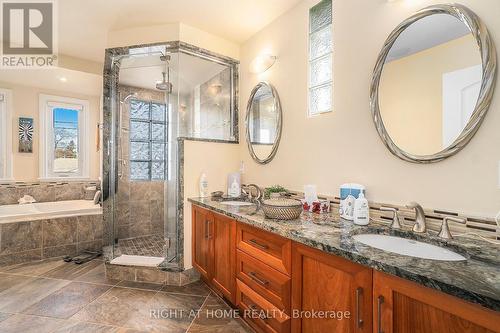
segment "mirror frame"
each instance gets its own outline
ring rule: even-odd
[[[282,118],[283,118],[281,105],[278,93],[274,86],[268,82],[264,81],[260,81],[252,90],[250,96],[247,103],[246,118],[245,117],[246,131],[246,136],[247,146],[250,153],[254,161],[260,164],[268,164],[276,155],[281,138],[282,126]],[[274,143],[272,147],[271,153],[265,159],[261,159],[256,155],[251,143],[250,136],[250,116],[252,109],[252,105],[256,92],[262,87],[266,87],[270,89],[273,96],[275,109],[278,113],[278,123],[276,127],[276,138]]]
[[[426,7],[405,20],[394,29],[386,40],[377,60],[373,73],[370,92],[370,106],[373,119],[379,135],[386,146],[394,155],[406,161],[417,163],[432,163],[441,161],[457,153],[465,147],[476,133],[485,117],[492,100],[496,79],[497,57],[495,47],[486,27],[477,15],[465,6],[456,4],[445,4]],[[408,26],[423,18],[435,14],[446,14],[454,16],[468,27],[478,45],[481,57],[483,74],[479,96],[474,110],[468,123],[459,136],[450,146],[432,155],[416,155],[406,152],[394,143],[384,126],[379,107],[379,85],[386,58],[398,37]]]

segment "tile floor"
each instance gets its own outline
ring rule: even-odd
[[[162,236],[154,235],[149,236],[145,236],[133,238],[125,239],[120,239],[115,250],[118,255],[134,255],[156,257],[165,257],[165,241]]]
[[[218,319],[220,313],[231,309],[202,282],[196,282],[187,286],[179,287],[105,279],[103,262],[98,259],[82,265],[77,265],[57,259],[0,268],[0,332],[5,333],[135,333],[148,332],[199,333],[203,332],[230,333],[248,333],[252,331],[240,320],[228,318]]]

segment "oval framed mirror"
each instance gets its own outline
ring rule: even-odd
[[[496,77],[496,51],[486,27],[475,13],[463,6],[454,4],[430,6],[419,11],[397,26],[387,39],[378,57],[372,80],[370,94],[371,110],[376,129],[387,148],[396,156],[406,161],[417,163],[431,163],[440,161],[457,153],[470,141],[479,128],[488,110],[492,99]]]
[[[273,159],[277,152],[281,137],[282,125],[282,111],[279,96],[274,86],[267,82],[260,82],[252,90],[247,104],[246,117],[246,136],[248,149],[253,159],[260,164],[267,164]]]

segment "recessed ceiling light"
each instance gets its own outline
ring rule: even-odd
[[[65,77],[59,77],[59,80],[62,82],[67,82],[67,78]]]

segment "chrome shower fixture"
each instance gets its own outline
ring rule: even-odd
[[[165,91],[168,93],[172,93],[173,87],[169,80],[170,72],[169,63],[168,63],[171,58],[170,55],[161,55],[160,58],[161,61],[165,62],[165,69],[162,73],[162,81],[157,81],[156,84],[156,89],[161,91]]]

